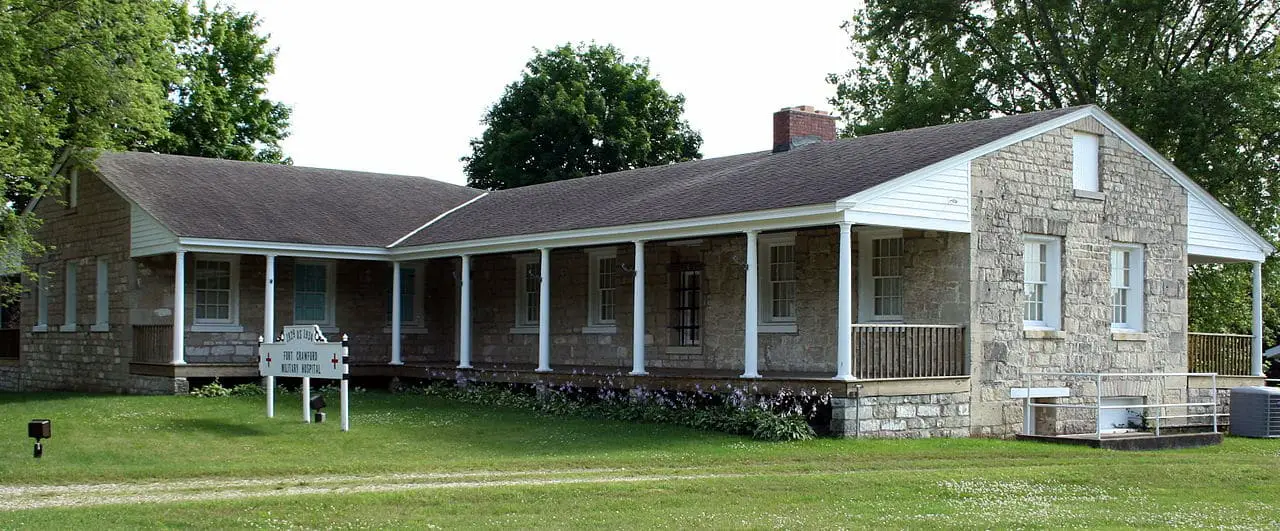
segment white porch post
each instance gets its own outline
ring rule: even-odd
[[[391,314],[391,356],[390,365],[402,365],[401,350],[401,263],[398,261],[393,261],[393,272]]]
[[[1251,373],[1256,376],[1262,376],[1262,358],[1263,346],[1262,342],[1263,328],[1262,305],[1262,261],[1253,263],[1252,286],[1252,342]]]
[[[551,345],[550,330],[551,296],[550,273],[550,248],[541,248],[540,253],[540,278],[539,321],[539,334],[538,363],[537,372],[551,372],[550,355]]]
[[[173,304],[174,302],[173,317],[172,365],[186,365],[185,358],[184,332],[185,326],[185,255],[186,251],[179,250],[175,252],[175,270]]]
[[[837,373],[834,378],[838,380],[850,381],[855,379],[852,373],[852,337],[853,275],[852,258],[851,223],[842,221],[839,225],[840,229],[838,280]]]
[[[744,337],[744,369],[743,378],[757,378],[761,377],[758,371],[758,287],[757,256],[757,241],[758,231],[752,230],[746,232],[745,308]]]
[[[472,338],[471,327],[472,323],[471,312],[471,255],[461,255],[459,330],[459,363],[458,368],[465,369],[471,368],[471,346]]]
[[[646,375],[645,364],[645,255],[644,250],[645,242],[637,239],[634,243],[634,272],[635,276],[633,286],[633,368],[629,374],[635,376]]]
[[[274,289],[275,275],[275,267],[276,255],[271,254],[266,255],[265,278],[265,287],[263,323],[264,330],[263,335],[265,343],[273,343],[275,336],[274,324],[275,302],[275,293]]]

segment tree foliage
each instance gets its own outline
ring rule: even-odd
[[[537,52],[518,81],[507,86],[501,98],[487,113],[482,121],[488,126],[481,138],[471,140],[472,155],[463,158],[469,186],[490,189],[501,189],[676,162],[700,158],[701,136],[682,119],[684,96],[668,94],[650,74],[647,60],[627,61],[621,51],[610,45],[565,45]]]
[[[1280,5],[1271,0],[928,0],[869,0],[846,26],[853,43],[854,67],[829,79],[838,91],[832,102],[849,119],[846,133],[858,135],[1083,104],[1097,104],[1127,125],[1259,232],[1274,239],[1280,227],[1280,151],[1275,143],[1280,139],[1280,55],[1275,47],[1280,30]],[[1197,267],[1190,276],[1191,327],[1206,331],[1247,331],[1249,327],[1247,267]],[[1280,289],[1280,270],[1267,264],[1266,286]],[[1267,312],[1280,318],[1280,297]]]
[[[273,67],[274,51],[266,51],[266,39],[256,34],[256,17],[200,4],[194,7],[168,0],[0,0],[0,168],[5,204],[0,209],[0,256],[7,273],[19,269],[19,256],[42,251],[30,233],[39,221],[20,211],[41,189],[56,197],[63,178],[59,170],[69,164],[87,164],[97,149],[137,149],[251,160],[281,160],[278,143],[287,128],[288,109],[265,98],[262,86]],[[0,288],[0,296],[11,296],[16,288],[11,285]]]

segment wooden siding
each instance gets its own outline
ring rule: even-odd
[[[903,185],[863,198],[853,197],[854,203],[850,211],[859,223],[927,229],[960,229],[966,233],[971,219],[970,164],[965,162]]]
[[[154,218],[136,205],[131,205],[130,225],[131,247],[131,257],[147,256],[172,252],[176,249],[177,239],[175,235],[161,224]]]
[[[1243,260],[1252,260],[1262,256],[1262,252],[1249,238],[1207,205],[1194,194],[1188,194],[1188,254],[1203,256]]]

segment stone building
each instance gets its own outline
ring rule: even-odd
[[[137,153],[102,153],[91,167],[64,168],[71,185],[60,195],[48,191],[29,206],[45,222],[38,235],[50,251],[29,261],[41,275],[22,302],[21,355],[0,359],[0,389],[167,393],[185,390],[189,378],[254,376],[258,336],[272,337],[284,324],[313,324],[351,336],[354,375],[418,377],[461,371],[482,379],[561,381],[608,374],[616,386],[749,385],[763,393],[789,386],[833,393],[832,431],[850,436],[1010,436],[1033,422],[1039,431],[1060,431],[1096,419],[1039,408],[1028,414],[1022,395],[1044,403],[1083,403],[1092,396],[1148,403],[1187,401],[1205,386],[1188,351],[1187,266],[1199,262],[1254,262],[1254,336],[1220,339],[1245,344],[1235,372],[1252,378],[1261,372],[1259,266],[1274,248],[1126,128],[1097,107],[1087,106],[839,140],[832,116],[802,106],[776,112],[772,150],[489,192],[418,178]],[[1114,373],[1161,373],[1141,378],[1099,378]]]

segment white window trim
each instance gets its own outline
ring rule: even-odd
[[[904,321],[903,315],[896,315],[874,316],[874,287],[872,272],[873,240],[903,238],[903,231],[899,228],[881,228],[856,230],[859,245],[858,254],[858,323],[899,323]],[[904,307],[906,302],[904,289],[903,297]],[[903,261],[906,256],[904,242]],[[905,285],[905,266],[903,280]]]
[[[611,320],[602,320],[599,315],[600,305],[600,288],[599,283],[600,271],[600,263],[601,259],[617,258],[617,249],[612,248],[592,249],[586,251],[589,265],[588,270],[588,305],[587,309],[588,321],[582,330],[583,334],[615,334],[617,330],[617,312],[618,276],[615,271],[615,318]]]
[[[1074,131],[1072,138],[1072,185],[1075,190],[1097,193],[1101,192],[1100,163],[1101,137],[1097,134],[1081,131]]]
[[[242,333],[244,329],[239,320],[240,264],[240,255],[198,253],[192,255],[189,259],[191,271],[188,283],[190,287],[191,314],[192,318],[188,330],[192,332],[209,332]],[[195,279],[198,261],[205,261],[226,262],[230,264],[230,274],[229,317],[225,319],[197,318],[196,305],[198,301]]]
[[[1026,243],[1045,243],[1045,260],[1046,264],[1045,283],[1044,320],[1040,321],[1029,320],[1025,319],[1026,305],[1024,294],[1022,298],[1022,304],[1019,309],[1024,318],[1023,323],[1024,330],[1058,331],[1062,329],[1062,286],[1063,282],[1061,269],[1063,241],[1061,237],[1025,234],[1023,240],[1023,251],[1025,255]],[[1020,292],[1025,292],[1025,281],[1020,287]]]
[[[414,270],[414,298],[413,319],[409,321],[401,321],[401,334],[424,334],[428,332],[425,323],[425,265],[421,262],[400,264],[401,270]],[[387,325],[383,329],[383,333],[391,333],[390,320],[388,319]],[[400,304],[404,304],[403,297]],[[390,308],[387,313],[390,315]]]
[[[797,333],[796,316],[779,318],[772,316],[773,298],[770,275],[771,267],[771,248],[777,246],[795,246],[795,232],[764,234],[757,236],[757,263],[758,299],[759,304],[757,329],[758,333],[785,333],[790,334]],[[796,284],[798,288],[799,283],[797,266]],[[798,312],[798,300],[796,311]]]
[[[95,295],[95,322],[90,328],[90,332],[109,332],[109,265],[106,257],[100,257],[97,259],[95,281],[96,286]]]
[[[1111,329],[1115,332],[1126,332],[1139,333],[1144,331],[1145,315],[1145,254],[1143,246],[1139,244],[1114,243],[1112,247],[1111,261],[1116,257],[1116,252],[1130,252],[1130,282],[1126,299],[1126,310],[1128,314],[1128,319],[1126,323],[1111,323]],[[1110,283],[1110,273],[1107,279]]]
[[[515,256],[515,312],[513,326],[508,333],[515,334],[539,334],[539,320],[527,321],[522,319],[524,298],[527,294],[525,290],[526,271],[529,265],[540,264],[541,256],[536,253]],[[539,314],[539,319],[543,318]]]
[[[78,264],[75,260],[70,260],[65,263],[64,292],[64,323],[59,329],[60,332],[75,332],[77,327],[77,315],[78,311],[77,302],[77,288]]]
[[[302,259],[295,259],[295,280],[293,288],[293,293],[295,298],[294,307],[294,324],[312,324],[320,326],[325,333],[332,333],[337,331],[336,324],[336,261],[332,260]],[[296,270],[296,265],[319,265],[325,267],[326,275],[326,315],[324,321],[302,320],[298,319],[296,313],[296,295],[297,291]]]
[[[49,328],[48,323],[49,299],[49,284],[48,280],[51,273],[47,268],[39,268],[36,290],[37,304],[37,322],[32,328],[32,333],[48,332]]]

